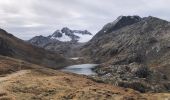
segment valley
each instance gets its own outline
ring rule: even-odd
[[[93,98],[97,100],[98,99],[106,98],[110,99],[117,98],[123,98],[129,95],[133,96],[133,98],[138,98],[139,94],[139,93],[129,89],[129,93],[125,92],[125,90],[120,89],[116,87],[111,87],[113,86],[97,83],[87,78],[89,77],[86,76],[78,75],[70,73],[65,73],[36,65],[35,64],[31,64],[23,61],[23,65],[19,65],[20,60],[15,59],[11,58],[6,58],[2,56],[1,57],[0,61],[2,66],[2,64],[3,64],[7,66],[12,67],[19,70],[15,71],[11,71],[7,73],[8,67],[0,67],[0,71],[7,72],[3,74],[1,72],[0,83],[0,90],[1,88],[0,95],[0,100],[25,100],[25,98],[28,100],[35,100],[40,99],[47,100],[52,99],[56,100],[61,99],[61,100],[74,99],[84,99]],[[117,93],[118,91],[122,94]],[[16,66],[11,66],[11,65],[15,65]],[[114,88],[115,89],[110,89],[110,88]],[[21,68],[16,68],[19,67]],[[132,94],[130,93],[133,92]],[[111,95],[114,94],[116,95]]]
[[[60,71],[54,70],[37,65],[22,61],[25,62],[21,65],[16,65],[19,64],[20,60],[15,59],[11,58],[6,58],[2,56],[1,55],[0,63],[10,67],[13,67],[9,64],[15,65],[15,69],[19,69],[16,67],[20,66],[20,70],[7,73],[6,73],[1,77],[0,78],[0,100],[71,100],[69,99],[82,100],[90,99],[95,100],[106,100],[104,99],[111,100],[115,99],[118,100],[127,100],[132,99],[141,100],[145,99],[152,100],[159,100],[168,99],[170,95],[167,93],[159,93],[155,94],[152,93],[142,94],[138,92],[128,88],[127,89],[115,86],[102,83],[95,83],[97,82],[91,80],[91,78],[83,75],[79,75],[71,73],[65,73]],[[0,70],[5,72],[9,69],[5,69],[2,67],[0,67]]]
[[[46,36],[36,36],[26,42],[16,37],[1,28],[0,33],[0,100],[169,100],[170,98],[170,58],[170,22],[151,16],[142,18],[138,16],[119,16],[116,20],[105,25],[96,35],[92,36],[92,34],[86,30],[72,30],[66,27],[60,30],[55,31],[52,35]],[[88,41],[84,41],[84,38],[88,38]]]

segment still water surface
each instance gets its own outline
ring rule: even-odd
[[[95,75],[96,73],[91,69],[97,66],[99,64],[81,64],[79,65],[74,65],[66,67],[63,69],[61,70],[63,71],[70,72],[78,74],[89,75]]]

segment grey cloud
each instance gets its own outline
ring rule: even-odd
[[[169,7],[170,1],[168,0],[7,0],[3,1],[0,1],[0,23],[1,27],[14,34],[14,35],[23,39],[28,39],[36,35],[46,35],[52,34],[52,32],[63,27],[69,27],[73,29],[86,29],[90,31],[94,34],[101,29],[103,25],[116,19],[116,17],[120,16],[121,15],[133,15],[148,16],[150,15],[162,18],[168,20],[170,20],[170,12],[169,14],[170,5]]]

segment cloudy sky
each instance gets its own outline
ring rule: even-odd
[[[34,36],[37,35],[42,35],[46,36],[53,33],[54,30],[60,29],[63,27],[68,27],[72,29],[78,29],[82,30],[86,29],[93,33],[94,34],[102,28],[106,23],[111,22],[121,15],[139,15],[143,17],[146,16],[155,16],[160,18],[165,19],[170,21],[170,0],[0,0],[0,28],[2,28],[15,35],[16,36],[25,40],[29,39]]]

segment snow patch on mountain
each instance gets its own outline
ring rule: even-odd
[[[53,40],[57,40],[63,42],[82,42],[80,43],[85,42],[86,42],[90,40],[93,36],[91,33],[86,30],[83,31],[79,30],[72,30],[66,27],[63,28],[63,29],[55,31],[52,35],[48,36],[49,38]]]
[[[53,36],[49,39],[58,40],[64,42],[68,42],[72,40],[69,36],[64,33],[63,32],[62,37],[55,37]]]
[[[62,28],[61,30],[57,30],[52,34],[46,37],[44,36],[36,36],[29,40],[28,42],[34,45],[36,45],[40,47],[43,47],[48,45],[49,44],[61,43],[65,44],[66,42],[68,43],[72,43],[70,44],[75,43],[75,44],[80,43],[84,43],[89,41],[93,36],[91,33],[86,30],[72,30],[66,27]]]
[[[79,41],[77,42],[82,42],[80,43],[85,42],[86,42],[90,40],[93,36],[92,35],[88,35],[79,33],[74,33],[75,35],[79,37]]]

